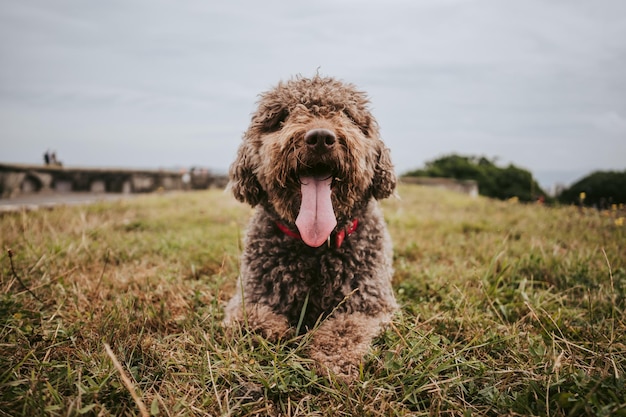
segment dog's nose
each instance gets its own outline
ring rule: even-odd
[[[335,133],[330,130],[322,128],[319,128],[310,130],[305,134],[304,139],[305,143],[311,148],[315,149],[319,151],[328,150],[333,147],[336,141],[336,137]]]

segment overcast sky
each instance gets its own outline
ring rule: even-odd
[[[170,167],[200,165],[225,172],[232,160],[260,93],[292,75],[330,75],[353,83],[367,92],[399,173],[423,166],[424,162],[449,153],[497,157],[501,165],[511,163],[530,170],[546,187],[556,180],[568,183],[596,169],[626,169],[626,0],[424,0],[212,1],[115,0],[111,1],[0,0],[0,162],[39,163],[48,147],[68,166]]]

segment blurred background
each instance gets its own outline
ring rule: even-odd
[[[136,0],[98,2],[34,0],[26,2],[0,1],[0,162],[43,163],[44,152],[53,152],[65,166],[82,166],[177,169],[201,166],[226,173],[249,120],[259,93],[296,74],[333,76],[352,83],[367,92],[399,174],[423,167],[427,162],[451,154],[484,157],[501,165],[513,164],[529,171],[546,190],[557,184],[569,184],[595,170],[624,170],[626,166],[626,3],[622,0],[510,0],[400,0],[380,1],[352,0],[304,2],[234,0],[229,2]]]

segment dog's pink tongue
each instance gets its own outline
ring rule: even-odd
[[[304,242],[311,247],[319,247],[327,240],[337,223],[331,201],[331,186],[332,178],[322,179],[317,179],[313,177],[301,177],[301,186],[302,200],[299,213],[296,221],[296,225]]]

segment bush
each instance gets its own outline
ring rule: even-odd
[[[558,198],[560,202],[568,204],[575,203],[581,203],[581,193],[585,193],[583,204],[593,206],[600,208],[607,208],[612,204],[626,203],[626,171],[621,172],[615,171],[596,171],[583,178],[568,188],[561,192]]]
[[[480,194],[491,198],[506,199],[516,196],[521,201],[533,201],[539,198],[546,198],[546,193],[542,190],[529,171],[517,167],[511,164],[504,168],[498,167],[495,162],[484,157],[462,156],[451,154],[426,163],[425,168],[412,171],[405,175],[409,176],[442,177],[463,180],[477,180]]]

